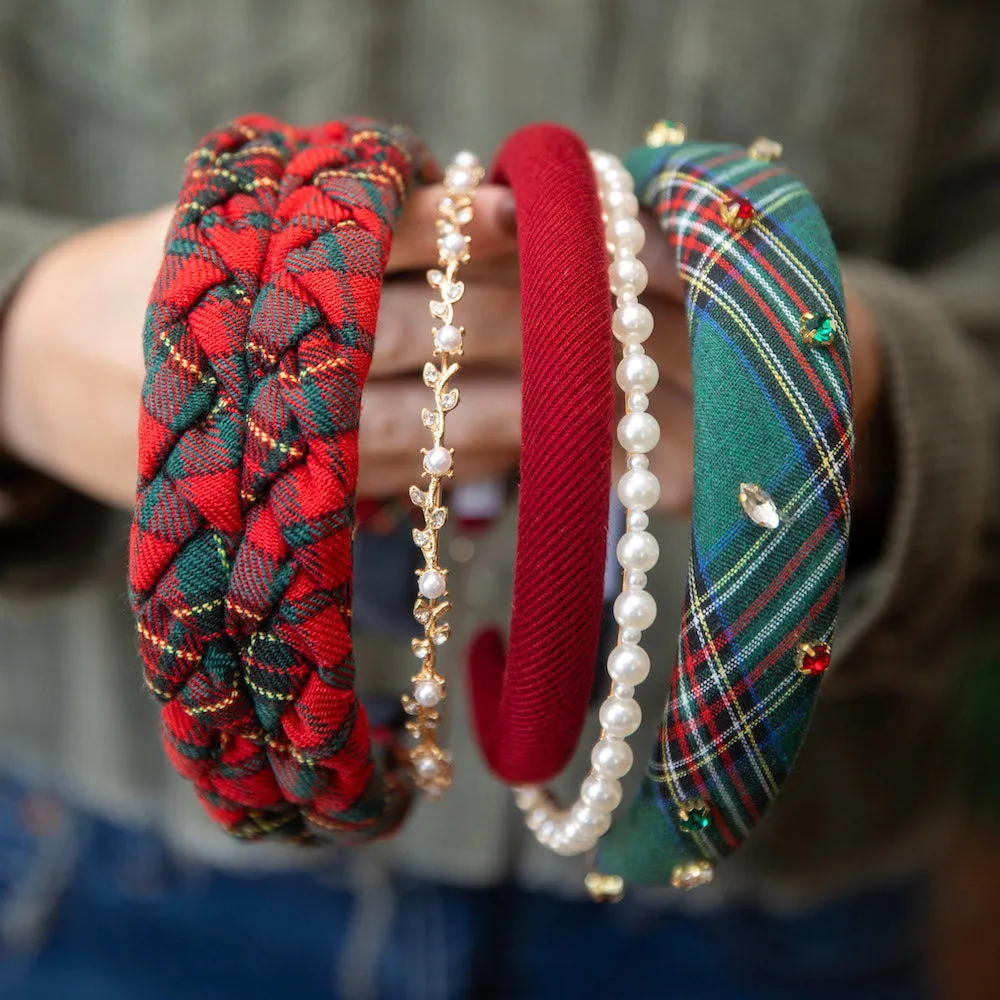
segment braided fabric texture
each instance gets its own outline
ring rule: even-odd
[[[686,292],[694,382],[694,485],[692,546],[682,628],[659,740],[638,797],[599,845],[599,868],[635,883],[666,883],[675,865],[723,858],[745,839],[781,789],[804,738],[821,680],[798,671],[796,655],[800,643],[830,643],[834,631],[847,551],[853,439],[850,368],[844,303],[836,253],[820,211],[804,186],[778,164],[749,159],[745,150],[730,146],[687,143],[681,146],[639,151],[629,161],[643,203],[656,215],[675,249]],[[741,509],[741,483],[759,484],[772,497],[781,521],[773,531],[756,525]],[[829,348],[803,343],[799,319],[806,311],[831,318],[836,334]],[[736,196],[751,202],[757,217],[742,235],[721,220],[719,201]],[[701,800],[696,823],[682,806]]]
[[[209,816],[238,838],[369,840],[394,829],[409,800],[409,786],[391,751],[385,769],[374,759],[365,712],[355,696],[351,638],[352,537],[361,394],[372,356],[380,293],[394,222],[413,184],[435,168],[411,136],[359,118],[300,130],[263,116],[249,116],[210,133],[190,157],[143,330],[146,376],[141,397],[138,500],[131,535],[129,589],[148,686],[161,704],[165,747],[176,770],[193,782]]]
[[[611,468],[614,363],[608,261],[596,181],[586,145],[575,133],[556,125],[536,124],[512,133],[499,152],[491,170],[493,182],[510,184],[516,195],[522,305],[522,439],[518,530],[509,649],[505,658],[499,635],[486,633],[469,648],[469,680],[477,740],[491,769],[507,783],[543,783],[560,772],[572,756],[584,726],[597,658],[601,619]]]

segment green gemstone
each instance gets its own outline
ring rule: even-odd
[[[833,341],[834,335],[834,327],[830,316],[820,315],[811,320],[807,326],[807,330],[811,333],[811,342],[823,346],[827,346]]]
[[[690,834],[698,833],[706,829],[711,821],[708,806],[701,802],[696,802],[680,806],[678,825],[683,832]]]

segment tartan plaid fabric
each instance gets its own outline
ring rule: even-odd
[[[821,681],[796,669],[798,645],[832,641],[847,549],[853,439],[849,350],[837,256],[823,218],[805,187],[778,164],[756,160],[732,145],[689,144],[637,151],[629,161],[643,203],[655,213],[671,241],[685,285],[694,381],[694,495],[689,575],[677,656],[657,746],[638,796],[599,845],[599,867],[635,883],[668,882],[675,864],[724,858],[746,838],[781,788],[804,737]],[[741,483],[759,484],[773,499],[782,519],[774,531],[756,525],[741,509]],[[807,312],[832,319],[836,335],[830,347],[803,344],[800,317]],[[757,215],[742,235],[720,218],[721,198],[743,198]],[[700,823],[681,811],[692,799],[704,802]]]
[[[209,815],[236,837],[368,839],[393,830],[405,810],[410,791],[400,769],[375,762],[365,712],[354,695],[351,644],[351,552],[361,391],[369,368],[382,281],[394,221],[412,185],[434,166],[411,136],[359,118],[301,130],[262,116],[249,116],[210,133],[190,157],[144,328],[145,379],[140,417],[139,485],[131,538],[129,584],[148,687],[161,702],[164,741],[173,766],[193,783]]]

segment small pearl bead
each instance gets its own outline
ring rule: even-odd
[[[604,210],[608,217],[609,223],[617,217],[635,217],[638,213],[639,207],[637,199],[633,192],[618,188],[605,191],[602,201]]]
[[[617,308],[613,315],[613,331],[616,338],[623,342],[644,342],[652,332],[653,326],[653,318],[648,308],[639,303],[630,303]]]
[[[428,451],[424,457],[424,467],[427,472],[433,475],[438,476],[445,474],[452,468],[452,456],[449,450],[441,446],[436,446]]]
[[[642,637],[641,630],[629,628],[623,628],[620,633],[619,642],[623,644],[635,645],[639,643]]]
[[[465,254],[467,245],[465,236],[458,232],[450,232],[441,237],[439,241],[439,248],[441,253],[445,258],[454,260],[460,258]]]
[[[435,337],[435,344],[441,350],[448,352],[452,352],[457,350],[462,347],[463,338],[460,329],[450,324],[440,327],[437,331]]]
[[[644,470],[649,468],[649,461],[648,456],[641,454],[630,455],[628,459],[627,465],[629,469],[635,469]]]
[[[627,571],[625,575],[625,584],[630,589],[642,590],[647,586],[647,577],[645,573],[639,570],[632,569]]]
[[[563,824],[563,834],[568,842],[579,847],[589,848],[593,842],[592,838],[583,830],[578,822],[570,816]]]
[[[480,162],[476,154],[470,151],[461,151],[456,153],[452,160],[452,165],[466,170],[473,171],[480,166]]]
[[[657,503],[660,493],[659,482],[655,475],[647,470],[630,470],[623,474],[618,483],[617,493],[622,505],[631,510],[646,510],[652,507]]]
[[[659,547],[656,538],[646,530],[628,532],[619,539],[616,549],[616,553],[619,563],[623,569],[636,570],[647,572],[655,566],[659,557]]]
[[[634,686],[640,684],[647,678],[650,671],[650,660],[648,654],[641,647],[631,644],[623,644],[615,647],[609,655],[607,663],[607,670],[610,677],[617,682]]]
[[[550,841],[557,832],[557,822],[552,818],[545,820],[537,832],[537,837],[541,842]]]
[[[475,185],[475,179],[471,171],[462,167],[457,166],[448,168],[445,178],[445,186],[458,194],[466,194],[470,192]]]
[[[656,603],[648,591],[630,590],[621,593],[616,599],[613,606],[615,620],[623,627],[644,630],[650,627],[656,618]]]
[[[446,592],[446,580],[444,574],[435,570],[427,570],[420,575],[418,582],[418,588],[422,596],[431,599],[440,597]]]
[[[606,811],[614,810],[622,801],[622,788],[620,783],[616,778],[593,772],[583,781],[580,792],[580,800],[587,805]]]
[[[609,241],[617,248],[627,248],[637,253],[643,248],[645,240],[645,229],[637,219],[631,218],[617,218],[610,221],[607,228]]]
[[[629,772],[633,764],[633,753],[629,745],[620,739],[604,738],[596,742],[591,754],[591,764],[597,772],[620,779]]]
[[[438,704],[441,700],[443,694],[441,685],[438,681],[430,679],[426,679],[417,683],[414,688],[414,700],[420,705],[425,708],[431,708]]]
[[[630,343],[623,346],[622,351],[624,357],[641,356],[645,354],[645,351],[641,344]]]
[[[625,699],[612,696],[605,700],[601,707],[599,714],[599,720],[606,733],[613,736],[627,737],[637,730],[641,722],[641,708],[633,698]]]
[[[627,403],[628,409],[632,412],[646,412],[649,403],[647,394],[641,392],[632,392],[627,397]]]
[[[626,288],[617,295],[617,306],[622,307],[630,305],[634,305],[638,303],[638,296],[633,290]]]
[[[627,515],[626,521],[629,531],[643,531],[648,527],[649,521],[648,515],[643,512],[644,511],[630,511]]]
[[[617,430],[618,441],[625,450],[636,453],[646,453],[652,450],[659,441],[660,429],[656,420],[649,414],[637,411],[625,415],[619,422]]]
[[[635,692],[635,686],[631,684],[616,683],[612,685],[612,696],[622,699],[633,699]]]
[[[648,281],[648,273],[642,262],[636,259],[618,259],[609,266],[609,275],[610,287],[612,294],[618,295],[628,291],[639,294],[646,288]]]
[[[619,386],[624,392],[629,393],[641,392],[648,393],[654,389],[658,381],[658,369],[654,360],[647,355],[640,347],[639,353],[631,354],[626,346],[626,355],[619,363],[616,370],[616,379]]]
[[[437,759],[433,757],[420,757],[414,765],[416,770],[422,777],[429,778],[433,777],[439,774],[441,770],[441,762]]]

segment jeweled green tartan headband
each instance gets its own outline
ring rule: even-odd
[[[785,781],[803,739],[829,656],[844,573],[849,527],[853,439],[850,366],[843,293],[835,249],[819,209],[802,183],[775,162],[781,147],[762,139],[749,148],[686,141],[680,128],[665,122],[650,134],[659,145],[634,151],[627,162],[643,204],[654,213],[670,239],[686,289],[694,386],[694,484],[692,537],[688,584],[677,658],[656,750],[636,799],[599,844],[598,869],[627,882],[691,887],[711,879],[714,863],[738,847],[757,824]]]

